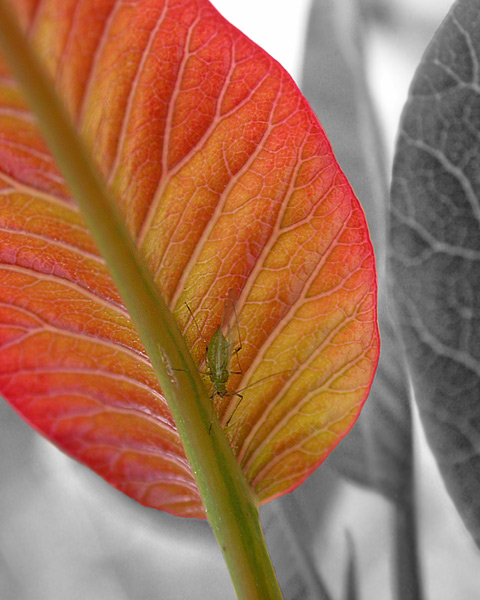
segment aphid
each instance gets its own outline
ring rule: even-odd
[[[222,319],[222,323],[214,332],[211,337],[209,343],[204,339],[197,322],[188,304],[186,306],[196,326],[200,336],[206,345],[205,356],[205,362],[206,370],[202,373],[208,376],[213,384],[213,388],[211,396],[212,401],[217,394],[222,399],[228,396],[232,397],[234,396],[238,397],[238,402],[228,411],[229,415],[225,415],[226,421],[225,425],[228,426],[234,414],[243,398],[242,392],[266,380],[288,372],[291,373],[291,370],[285,370],[279,371],[261,378],[238,390],[233,392],[227,389],[227,385],[230,375],[243,373],[238,355],[242,348],[238,320],[233,299],[225,300],[225,305]],[[223,332],[226,326],[229,332],[228,323],[232,309],[235,316],[235,321],[237,329],[238,341],[238,345],[232,350],[233,342]],[[239,371],[234,371],[230,370],[230,365],[232,353],[236,355]]]
[[[197,322],[188,304],[186,304],[188,310],[206,346],[205,357],[206,370],[203,374],[208,375],[213,385],[212,400],[217,395],[223,398],[235,394],[228,391],[227,386],[228,381],[231,374],[243,374],[239,359],[238,354],[242,348],[236,314],[233,301],[231,303],[235,316],[238,333],[239,342],[237,346],[232,350],[233,343],[223,334],[223,329],[227,323],[230,315],[229,301],[226,300],[222,319],[222,323],[214,332],[211,337],[209,343],[204,339]],[[230,363],[232,352],[236,355],[239,371],[230,371]]]

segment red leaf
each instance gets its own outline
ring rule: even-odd
[[[287,73],[269,56],[225,21],[206,0],[45,0],[38,5],[24,0],[14,4],[108,183],[114,191],[129,228],[154,275],[157,284],[182,323],[199,365],[205,357],[205,346],[185,306],[187,302],[206,341],[220,325],[225,299],[236,297],[236,311],[231,311],[230,329],[237,315],[242,349],[232,363],[227,395],[213,398],[232,447],[260,501],[265,502],[298,486],[321,462],[351,428],[369,391],[378,356],[375,264],[364,216],[312,111]],[[0,391],[23,417],[65,451],[92,468],[113,485],[147,505],[182,515],[204,517],[204,511],[177,433],[150,364],[100,257],[13,81],[0,64]],[[237,396],[232,392],[260,381]]]

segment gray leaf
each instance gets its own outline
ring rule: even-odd
[[[337,158],[360,200],[365,211],[376,253],[379,278],[379,319],[382,347],[377,375],[365,407],[352,431],[328,459],[327,463],[342,474],[359,483],[373,488],[392,500],[401,501],[411,493],[411,421],[407,378],[399,342],[387,308],[385,265],[386,233],[386,210],[388,191],[383,145],[374,116],[366,82],[362,46],[362,33],[366,25],[362,20],[357,0],[315,0],[309,22],[305,62],[303,91],[322,123],[332,144]]]
[[[430,45],[415,76],[403,116],[394,165],[391,224],[391,267],[394,277],[393,291],[417,400],[427,436],[449,491],[476,541],[480,545],[480,55],[480,0],[460,0],[455,4]]]
[[[279,502],[272,502],[262,508],[262,524],[273,563],[285,600],[332,600],[321,573],[318,570],[309,535],[320,526],[319,520],[309,519],[310,495],[304,493],[290,494]],[[324,505],[319,509],[322,514],[326,508],[325,503],[325,494],[317,494],[316,498]],[[316,472],[310,479],[318,479]],[[300,510],[306,505],[307,511]],[[325,483],[325,478],[321,478]]]

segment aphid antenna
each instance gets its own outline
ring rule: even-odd
[[[208,345],[208,344],[203,335],[201,331],[197,321],[192,311],[187,302],[185,302],[185,305],[190,314],[191,317],[198,331],[200,337],[205,344],[207,347]]]
[[[255,386],[263,381],[276,376],[279,375],[286,373],[290,373],[293,371],[291,370],[282,370],[263,377],[251,383],[234,393],[237,394],[251,387]]]

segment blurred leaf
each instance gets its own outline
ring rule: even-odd
[[[295,501],[298,496],[305,499],[305,494],[299,491],[289,495],[280,503],[271,503],[267,506],[263,507],[261,513],[263,526],[271,557],[285,598],[289,600],[330,600],[331,596],[316,565],[315,553],[312,549],[311,540],[308,534],[312,532],[312,520],[302,513],[303,506]],[[317,472],[308,482],[307,485],[319,476]]]
[[[379,322],[382,341],[382,350],[376,376],[368,400],[357,423],[350,434],[328,459],[328,464],[354,481],[374,488],[390,499],[398,502],[410,497],[412,458],[411,421],[408,384],[401,348],[388,310],[387,281],[385,270],[386,238],[386,212],[388,189],[383,144],[367,87],[363,50],[363,36],[368,25],[362,19],[357,2],[350,0],[315,0],[309,22],[303,83],[303,91],[322,122],[335,150],[336,157],[347,175],[364,208],[375,249],[379,276]]]
[[[241,394],[214,395],[215,406],[232,447],[260,501],[266,502],[298,486],[327,456],[354,424],[370,387],[378,355],[374,260],[363,214],[334,158],[325,134],[292,80],[274,60],[229,24],[204,0],[87,0],[83,2],[50,0],[36,7],[28,0],[13,4],[115,196],[127,224],[171,309],[175,310],[200,366],[206,353],[198,326],[207,342],[219,326],[225,299],[235,297],[242,349],[227,385],[230,391],[247,388]],[[88,465],[113,485],[145,504],[185,516],[204,517],[204,512],[176,430],[144,350],[88,232],[12,78],[0,64],[0,392],[29,423],[69,454]],[[190,306],[197,323],[191,319],[184,302]]]
[[[332,144],[337,160],[346,174],[365,212],[380,272],[385,260],[386,236],[385,217],[388,194],[387,171],[384,148],[366,80],[363,39],[367,23],[363,21],[358,3],[351,0],[315,0],[312,5],[307,35],[302,84],[302,90],[321,122]]]
[[[394,278],[394,295],[416,397],[427,436],[449,491],[473,536],[480,546],[480,206],[480,163],[479,159],[480,97],[479,67],[480,57],[480,0],[461,0],[455,4],[430,45],[416,73],[402,119],[395,160],[392,194],[391,237],[391,267]]]

